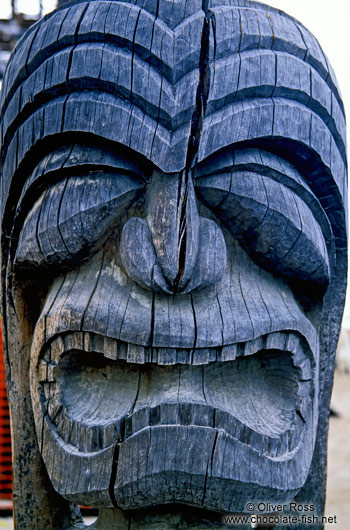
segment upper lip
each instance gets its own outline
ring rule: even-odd
[[[126,342],[94,332],[69,330],[64,333],[55,335],[42,343],[38,345],[37,358],[46,358],[49,345],[55,344],[54,352],[54,362],[57,363],[64,352],[74,349],[102,353],[107,359],[116,360],[124,360],[129,363],[143,364],[148,363],[163,365],[183,364],[188,365],[203,365],[218,361],[232,361],[239,357],[250,356],[262,350],[278,350],[292,353],[294,366],[301,370],[302,379],[310,379],[311,367],[316,363],[316,353],[302,334],[294,330],[282,330],[265,334],[253,339],[214,347],[202,348],[187,348],[144,346]]]

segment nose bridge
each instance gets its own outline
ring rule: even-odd
[[[199,241],[199,217],[191,174],[183,172],[174,174],[165,174],[157,171],[152,175],[147,192],[147,221],[151,234],[157,258],[163,273],[173,292],[178,291],[191,277],[198,253]]]

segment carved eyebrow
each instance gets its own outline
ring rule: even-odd
[[[118,152],[88,145],[75,144],[70,146],[63,146],[54,151],[50,152],[40,160],[31,173],[25,183],[18,203],[20,207],[23,199],[30,189],[34,187],[41,190],[68,175],[70,176],[80,174],[85,171],[105,171],[119,173],[129,175],[136,177],[142,181],[146,179],[151,170],[150,164],[140,160],[138,153],[126,153],[125,148]]]
[[[196,180],[207,176],[224,173],[224,172],[233,173],[239,171],[250,171],[270,178],[284,185],[292,190],[302,199],[312,212],[314,217],[321,227],[325,240],[328,242],[332,241],[333,237],[332,229],[327,215],[317,196],[299,172],[286,160],[270,152],[257,148],[235,149],[228,149],[213,155],[196,166],[194,170],[194,176]]]
[[[266,171],[283,173],[287,175],[292,179],[305,186],[306,184],[299,172],[287,161],[283,158],[262,149],[253,147],[244,149],[240,148],[236,149],[232,148],[225,149],[224,151],[215,153],[197,165],[195,169],[195,176],[200,177],[220,173],[223,171],[233,171],[236,169],[253,169],[264,168]]]
[[[242,170],[234,172],[226,172],[201,178],[198,182],[198,193],[205,203],[217,216],[232,234],[255,259],[259,263],[266,268],[293,279],[315,281],[324,286],[328,284],[330,276],[330,259],[332,262],[332,241],[327,243],[318,221],[305,203],[297,194],[281,183],[252,171]]]
[[[76,258],[81,252],[93,247],[108,234],[108,229],[115,223],[121,212],[127,211],[142,189],[142,184],[130,176],[124,175],[118,178],[112,173],[102,172],[87,176],[74,176],[70,178],[65,178],[47,188],[31,208],[23,223],[20,233],[15,259],[18,264],[28,264],[35,266],[54,264]]]
[[[295,191],[304,191],[316,198],[316,197],[300,173],[286,160],[270,152],[257,148],[239,149],[227,149],[222,152],[216,153],[197,165],[194,171],[194,177],[199,178],[211,175],[219,174],[225,172],[248,171],[252,171],[271,178],[286,185]]]

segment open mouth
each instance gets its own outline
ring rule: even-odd
[[[294,332],[276,332],[245,343],[240,343],[222,348],[191,351],[170,349],[165,352],[154,349],[147,353],[144,348],[130,345],[89,333],[72,332],[57,337],[44,349],[39,365],[39,372],[41,405],[48,415],[48,419],[59,437],[82,452],[95,452],[120,442],[146,427],[158,425],[196,425],[224,429],[228,434],[273,458],[292,451],[298,444],[312,409],[313,390],[312,357],[306,342]],[[147,362],[146,356],[156,358],[158,362]],[[135,359],[135,350],[139,357]]]

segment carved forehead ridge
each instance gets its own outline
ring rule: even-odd
[[[148,1],[126,2],[97,0],[90,2],[78,1],[67,17],[68,9],[62,8],[34,26],[17,48],[11,60],[4,83],[1,98],[2,129],[1,134],[3,211],[11,187],[21,188],[33,167],[46,154],[53,151],[58,143],[93,142],[99,138],[125,146],[140,154],[164,172],[176,172],[208,158],[223,148],[233,148],[245,141],[301,162],[300,170],[325,208],[329,208],[329,199],[324,200],[319,190],[328,181],[327,196],[332,195],[332,223],[339,226],[339,219],[335,219],[345,191],[345,124],[343,108],[333,72],[317,41],[302,25],[280,11],[255,2],[241,1]],[[11,192],[11,200],[16,203],[15,192]]]

